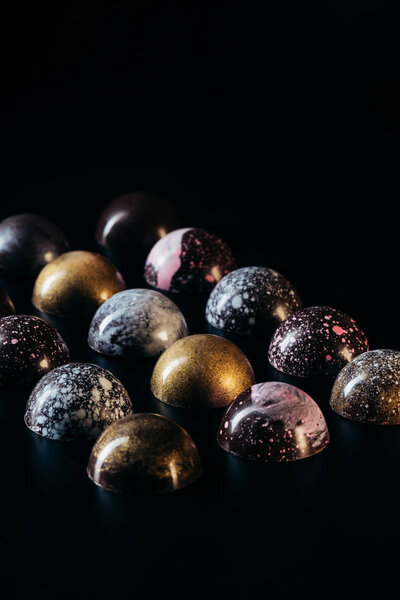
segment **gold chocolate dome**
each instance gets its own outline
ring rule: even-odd
[[[125,289],[125,284],[122,276],[114,265],[106,258],[98,254],[86,251],[73,251],[62,254],[43,268],[37,278],[34,286],[32,302],[36,308],[45,313],[61,316],[72,316],[79,317],[92,316],[99,306],[113,295]]]
[[[218,336],[209,334],[199,334],[185,337],[177,341],[162,354],[155,365],[151,381],[151,390],[156,398],[168,404],[180,407],[195,408],[206,408],[223,407],[229,405],[237,395],[245,390],[255,383],[252,367],[244,354],[238,347],[228,340]]]

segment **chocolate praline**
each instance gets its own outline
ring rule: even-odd
[[[206,308],[206,319],[212,326],[225,331],[240,333],[250,333],[254,331],[271,331],[290,315],[301,307],[301,300],[295,288],[280,274],[272,269],[264,267],[251,266],[238,269],[225,276],[215,287],[210,294]]]
[[[147,258],[145,266],[145,278],[148,284],[157,288],[171,292],[208,293],[223,277],[236,268],[236,262],[229,247],[218,237],[202,229],[196,228],[182,228],[171,232],[156,243],[151,250]]]
[[[303,309],[292,314],[276,330],[271,340],[268,356],[272,366],[286,374],[303,377],[328,376],[336,376],[343,366],[360,354],[368,350],[368,342],[364,333],[353,319],[340,311],[329,307],[316,306]]]
[[[63,317],[83,317],[92,316],[99,306],[114,294],[125,289],[125,284],[121,274],[113,264],[106,258],[98,254],[86,251],[74,251],[63,254],[43,268],[35,282],[32,301],[35,307],[42,312]]]
[[[333,410],[343,417],[353,421],[372,424],[387,425],[400,425],[400,352],[389,349],[378,349],[361,354],[343,368],[337,376],[331,393],[330,404]]]
[[[69,249],[69,243],[61,230],[51,221],[39,215],[27,213],[22,213],[4,219],[0,224],[0,271],[9,276],[34,278],[44,266]]]
[[[138,413],[115,422],[102,433],[93,447],[87,470],[89,476],[95,484],[110,491],[119,492],[162,493],[174,491],[193,483],[201,475],[202,467],[197,449],[193,441],[186,431],[174,422],[158,414]]]
[[[63,339],[56,329],[41,318],[29,315],[13,315],[0,319],[0,387],[16,388],[34,384],[44,375],[53,369],[69,361],[69,351]]]
[[[132,254],[138,250],[145,249],[149,250],[158,240],[180,225],[180,219],[171,205],[163,198],[148,192],[135,192],[133,193],[125,194],[115,199],[106,207],[101,215],[97,224],[96,239],[99,244],[113,251]]]
[[[319,407],[309,395],[297,387],[282,382],[267,382],[254,385],[239,395],[228,408],[222,418],[217,438],[218,442],[223,449],[239,457],[262,462],[287,462],[309,457],[323,450],[329,442],[329,433],[325,419]]]
[[[90,325],[88,340],[90,347],[99,353],[112,356],[135,357],[149,357],[158,355],[175,342],[188,334],[186,322],[181,312],[174,302],[157,291],[145,289],[130,289],[114,295],[97,310]]]
[[[12,301],[8,295],[4,290],[0,288],[0,318],[11,315],[15,313],[15,309],[14,305]]]
[[[25,414],[25,422],[28,428],[37,434],[50,439],[64,441],[79,441],[97,438],[104,429],[116,420],[128,415],[132,412],[132,405],[128,394],[121,382],[109,371],[94,364],[88,363],[71,363],[52,370],[39,381],[33,390],[28,401]]]
[[[251,365],[242,351],[230,341],[218,336],[207,334],[199,334],[185,337],[177,341],[162,354],[155,365],[151,380],[151,389],[154,396],[161,401],[171,405],[186,408],[213,408],[227,406],[241,392],[251,386],[254,382],[254,375]]]

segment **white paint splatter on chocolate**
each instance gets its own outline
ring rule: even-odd
[[[206,319],[212,326],[222,330],[240,333],[249,333],[256,330],[271,332],[286,318],[301,307],[301,300],[296,290],[281,274],[269,268],[252,266],[238,269],[225,276],[216,286],[211,293],[206,308]]]
[[[151,285],[157,288],[172,292],[194,292],[205,293],[210,291],[222,278],[236,267],[236,262],[229,247],[220,239],[216,236],[198,228],[183,228],[171,232],[162,238],[154,245],[147,258],[145,268],[145,280]]]
[[[65,441],[74,441],[94,439],[109,425],[115,421],[133,412],[129,396],[122,384],[112,373],[96,365],[89,363],[73,363],[56,368],[40,380],[32,392],[28,401],[25,414],[25,422],[28,428],[40,435],[49,439]]]
[[[149,357],[160,354],[177,340],[189,334],[185,319],[181,312],[174,302],[157,291],[145,289],[131,289],[116,294],[104,303],[97,311],[92,321],[89,332],[88,342],[92,349],[102,354],[113,356]]]
[[[262,462],[288,462],[311,456],[323,450],[329,442],[329,434],[324,416],[316,403],[308,394],[296,387],[285,383],[275,382],[267,382],[254,385],[236,398],[226,411],[222,419],[217,439],[223,449],[239,457]]]
[[[364,333],[353,319],[332,307],[307,307],[291,315],[280,325],[273,335],[269,348],[269,360],[273,367],[289,375],[304,377],[327,376],[336,376],[343,366],[360,354],[368,350],[368,342]]]
[[[363,353],[345,366],[340,372],[335,381],[331,395],[330,404],[333,410],[345,418],[359,422],[384,425],[400,425],[400,352],[389,349],[379,349]]]

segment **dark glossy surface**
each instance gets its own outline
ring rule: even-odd
[[[11,315],[15,313],[15,308],[13,303],[8,294],[1,288],[0,289],[0,318]]]
[[[381,425],[400,425],[400,352],[388,349],[378,349],[369,351],[357,357],[342,369],[336,379],[331,393],[330,404],[333,410],[343,417],[357,422]]]
[[[206,308],[206,320],[214,327],[226,331],[238,333],[250,333],[254,331],[271,332],[286,318],[301,307],[301,300],[296,290],[283,276],[272,269],[264,267],[243,267],[228,274],[215,286],[210,295]]]
[[[45,267],[40,273],[35,282],[32,300],[35,307],[44,313],[65,317],[83,317],[92,316],[99,306],[113,295],[126,287],[122,276],[115,266],[106,258],[96,253],[84,251],[71,251],[60,256]]]
[[[11,277],[25,277],[30,278],[35,277],[44,266],[69,248],[69,244],[63,233],[53,222],[39,215],[28,213],[24,213],[9,217],[0,222],[0,272]]]
[[[179,339],[189,334],[184,316],[174,302],[157,291],[145,289],[130,289],[114,295],[99,308],[94,316],[90,326],[88,341],[91,348],[99,353],[112,356],[139,357],[145,358],[158,355]]]
[[[56,329],[40,318],[29,315],[14,315],[0,319],[0,387],[16,388],[34,385],[40,378],[51,370],[69,361],[69,351],[63,339]]]
[[[148,284],[163,290],[176,293],[187,292],[207,293],[227,274],[236,268],[236,262],[231,251],[223,241],[213,234],[198,228],[182,228],[171,232],[156,243],[151,250],[147,258],[145,268],[145,278]]]
[[[233,400],[235,396],[254,383],[254,374],[250,363],[242,351],[233,343],[218,336],[206,334],[188,336],[176,342],[162,354],[155,365],[151,380],[151,390],[155,397],[165,403],[184,408],[214,408],[226,406]]]
[[[353,319],[340,311],[329,307],[317,306],[306,308],[297,312],[286,319],[275,332],[269,347],[268,358],[273,367],[286,374],[303,377],[326,376],[336,376],[343,366],[360,354],[368,350],[368,341],[364,333]]]
[[[220,445],[223,449],[239,457],[262,462],[288,462],[306,458],[322,451],[329,442],[329,433],[324,416],[317,404],[309,395],[297,387],[281,382],[265,382],[253,386],[239,395],[227,409],[222,419],[217,438]]]
[[[54,369],[42,378],[34,388],[27,403],[25,415],[25,423],[27,427],[37,434],[49,439],[64,441],[78,441],[96,439],[103,430],[112,423],[132,412],[132,404],[126,390],[120,381],[109,371],[91,363],[71,363]]]
[[[99,486],[115,492],[163,493],[177,490],[194,482],[200,476],[202,469],[200,458],[194,442],[184,429],[169,419],[157,414],[143,413],[125,417],[107,428],[94,445],[89,461],[88,476]]]
[[[172,206],[163,198],[148,192],[136,192],[125,194],[115,199],[106,207],[101,215],[97,224],[96,237],[98,244],[114,251],[132,254],[145,250],[149,251],[154,244],[169,232],[180,226],[180,219]]]

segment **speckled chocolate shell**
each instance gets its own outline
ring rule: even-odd
[[[148,413],[139,413],[117,421],[105,430],[94,445],[88,465],[88,475],[96,485],[115,492],[128,492],[163,493],[173,491],[193,483],[201,474],[202,466],[195,444],[186,431],[174,422],[160,415]]]
[[[269,348],[269,360],[273,367],[289,375],[304,377],[327,376],[336,376],[343,366],[360,354],[368,350],[368,342],[364,333],[353,319],[341,312],[333,308],[317,306],[303,309],[289,316],[278,328],[273,335]]]
[[[44,266],[69,248],[68,242],[61,230],[51,221],[39,215],[24,213],[5,218],[0,224],[0,270],[8,276],[23,277],[35,277]]]
[[[169,232],[180,226],[180,219],[170,204],[164,199],[148,192],[136,192],[120,196],[111,202],[102,213],[97,224],[96,238],[99,244],[113,251],[132,254],[139,249],[147,249],[148,252],[154,244]]]
[[[343,417],[355,421],[364,423],[386,425],[400,425],[400,352],[388,349],[379,349],[367,352],[357,357],[341,370],[335,381],[331,395],[330,404],[333,410]]]
[[[329,442],[329,434],[325,419],[319,407],[309,395],[295,386],[278,382],[268,382],[254,385],[238,396],[225,412],[221,422],[217,438],[220,445],[223,449],[239,457],[262,462],[287,462],[309,457],[323,450]]]
[[[40,380],[32,392],[28,401],[25,414],[25,422],[28,428],[40,435],[49,439],[64,441],[79,441],[97,438],[104,429],[117,420],[132,413],[132,406],[128,393],[118,379],[110,372],[94,364],[88,363],[72,363],[54,369]]]
[[[69,351],[64,341],[56,329],[45,321],[37,317],[28,315],[14,315],[0,319],[0,387],[16,388],[35,384],[41,377],[53,369],[69,361]]]
[[[290,315],[301,307],[301,300],[293,286],[279,273],[266,267],[244,267],[231,272],[222,279],[211,292],[206,308],[206,319],[212,326],[226,331],[238,333],[249,333],[253,331],[271,331]]]
[[[145,278],[148,284],[160,289],[171,292],[192,292],[205,293],[210,292],[217,282],[236,267],[236,263],[231,251],[225,243],[216,236],[198,228],[183,228],[171,232],[160,240],[154,245],[147,258],[145,268]]]
[[[43,268],[35,282],[32,301],[35,307],[42,312],[63,317],[91,317],[100,305],[117,292],[125,289],[125,284],[122,276],[114,265],[107,258],[95,253],[84,251],[71,251],[60,256]]]
[[[4,290],[0,288],[0,318],[11,315],[15,313],[15,308],[13,303],[8,295]]]
[[[88,342],[92,349],[100,353],[111,356],[142,357],[148,357],[158,355],[175,342],[188,334],[186,322],[181,312],[174,302],[157,291],[145,289],[130,289],[114,295],[98,309],[92,321],[89,332]]]
[[[185,337],[177,341],[160,356],[154,368],[151,380],[151,390],[156,398],[168,404],[184,408],[213,408],[227,406],[240,393],[254,383],[254,376],[252,368],[244,353],[233,343],[221,337],[208,334],[199,334]]]

